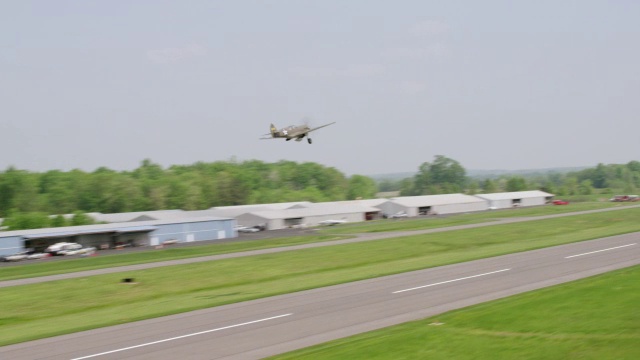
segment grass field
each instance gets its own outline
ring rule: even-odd
[[[153,250],[111,255],[80,258],[73,258],[48,262],[40,262],[34,261],[30,263],[0,268],[0,281],[35,277],[82,271],[122,266],[181,259],[239,252],[297,245],[318,242],[330,241],[348,238],[348,236],[326,234],[322,235],[296,236],[274,239],[268,239],[212,244],[197,246],[166,248],[161,250]]]
[[[591,203],[579,203],[568,206],[546,206],[476,213],[472,214],[454,215],[446,217],[374,221],[366,223],[342,225],[323,229],[316,235],[290,237],[278,239],[264,239],[252,241],[230,242],[198,246],[180,247],[123,254],[82,258],[67,259],[53,262],[39,262],[35,261],[18,266],[0,267],[0,281],[51,275],[121,266],[189,258],[237,252],[289,246],[342,239],[357,233],[385,232],[394,231],[421,230],[459,225],[481,223],[506,218],[540,216],[579,211],[602,209],[614,207],[622,207],[629,204],[595,202]]]
[[[343,339],[270,358],[271,360],[304,359],[486,359],[640,359],[640,265],[606,274],[482,304],[450,312],[433,317]]]
[[[5,288],[0,293],[0,345],[144,319],[236,302],[414,270],[624,233],[640,231],[640,208],[481,228],[333,246],[210,262],[168,267]],[[123,277],[133,277],[138,284],[126,285],[119,283]]]

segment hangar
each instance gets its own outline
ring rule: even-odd
[[[0,255],[8,255],[29,249],[42,251],[50,245],[59,242],[76,242],[86,247],[107,248],[113,248],[119,246],[134,246],[159,245],[167,241],[178,242],[187,242],[213,240],[236,237],[237,233],[234,228],[235,223],[234,219],[212,217],[182,218],[182,219],[134,222],[111,224],[104,224],[14,231],[0,232]]]
[[[101,213],[88,213],[87,215],[93,218],[96,222],[103,223],[115,223],[137,221],[144,221],[159,220],[179,214],[183,213],[183,210],[158,210],[154,211],[142,211],[138,212],[116,213],[103,214]]]
[[[382,202],[386,202],[386,199],[373,199],[368,201],[364,200],[352,200],[331,202],[311,203],[303,207],[299,206],[294,207],[290,209],[303,208],[313,209],[317,211],[323,211],[318,214],[323,214],[332,218],[328,219],[322,219],[318,221],[331,220],[339,220],[335,217],[340,213],[351,213],[349,212],[359,213],[364,212],[364,221],[372,220],[381,218],[381,211],[376,205]],[[347,222],[361,221],[354,218],[353,221],[349,221]]]
[[[330,202],[310,203],[304,206],[306,207],[317,206],[334,206],[351,205],[355,205],[369,207],[377,207],[381,204],[390,200],[383,198],[376,198],[374,199],[365,199],[349,200]],[[295,207],[301,207],[300,205]]]
[[[458,194],[431,195],[417,196],[395,197],[384,203],[378,206],[388,217],[398,213],[404,213],[410,217],[421,215],[460,213],[487,210],[487,204],[485,200],[473,196],[458,193]]]
[[[548,204],[552,201],[554,195],[543,191],[536,190],[532,191],[509,192],[486,194],[479,194],[475,196],[486,201],[490,209],[503,209],[516,207],[537,206]]]
[[[308,207],[294,208],[279,210],[268,210],[252,212],[240,215],[236,218],[239,225],[246,226],[254,226],[263,225],[267,230],[271,230],[303,226],[314,226],[319,225],[321,221],[330,220],[344,220],[347,222],[360,222],[379,217],[380,212],[379,208],[358,205],[316,204]]]
[[[313,203],[307,201],[300,202],[288,202],[282,203],[260,204],[240,205],[232,206],[214,207],[207,210],[202,210],[188,211],[189,216],[192,216],[200,214],[202,215],[224,217],[234,218],[246,213],[259,211],[282,210],[294,207],[305,207]]]

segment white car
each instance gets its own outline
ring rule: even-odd
[[[80,253],[80,250],[61,250],[57,252],[57,255],[68,256],[72,255],[76,255]]]
[[[404,212],[399,212],[394,214],[393,214],[388,217],[390,218],[405,218],[409,216]]]
[[[53,255],[59,255],[57,254],[64,255],[65,250],[66,251],[70,251],[82,249],[82,245],[75,243],[62,242],[51,245],[48,248],[44,251]]]
[[[4,261],[9,262],[19,261],[27,259],[27,255],[23,253],[17,253],[19,254],[9,255],[4,257]]]
[[[343,224],[347,222],[346,220],[335,220],[331,219],[329,220],[325,220],[318,223],[321,225],[327,225],[331,226],[334,225]]]
[[[259,232],[260,230],[256,228],[250,227],[242,227],[244,228],[240,228],[236,231],[240,232],[245,233],[252,233]]]
[[[33,254],[29,255],[28,254],[27,259],[33,260],[34,259],[40,259],[45,258],[49,256],[50,256],[50,254],[44,253],[35,253]]]
[[[78,249],[78,254],[82,255],[91,254],[97,251],[95,247],[86,247],[88,248],[83,248],[79,250]]]

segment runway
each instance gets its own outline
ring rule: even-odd
[[[194,359],[256,359],[289,351],[367,331],[427,317],[455,309],[618,269],[640,264],[640,232],[542,249],[328,287],[143,321],[18,344],[0,348],[0,358],[7,359]]]

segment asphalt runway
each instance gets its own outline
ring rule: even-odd
[[[384,327],[439,314],[451,310],[614,270],[640,264],[640,233],[628,234],[434,268],[224,306],[13,345],[0,348],[0,359],[182,359],[257,359]]]

